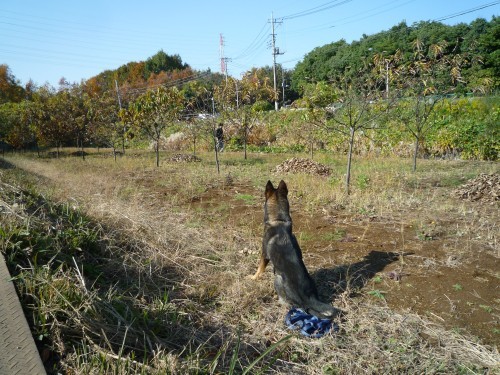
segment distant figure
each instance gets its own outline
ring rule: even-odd
[[[219,123],[218,127],[215,132],[216,144],[216,148],[218,152],[222,152],[224,148],[223,129],[223,124],[221,123]]]

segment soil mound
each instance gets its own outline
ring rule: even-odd
[[[309,159],[299,158],[294,157],[287,160],[282,163],[275,168],[275,172],[280,173],[297,173],[299,172],[324,176],[329,176],[331,172],[330,168],[322,164],[313,161]]]
[[[481,174],[477,177],[468,181],[468,182],[454,191],[454,195],[459,198],[472,201],[497,202],[500,200],[500,175],[496,173],[492,174]]]
[[[190,154],[174,154],[170,159],[170,161],[175,162],[200,162],[201,160],[200,158],[194,155]]]

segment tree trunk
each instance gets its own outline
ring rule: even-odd
[[[159,139],[157,139],[155,144],[156,158],[156,167],[159,167]]]
[[[352,156],[354,139],[354,135],[355,133],[354,128],[350,127],[350,137],[349,141],[348,158],[347,168],[346,179],[346,194],[349,195],[350,193],[350,186],[351,168]]]
[[[125,153],[125,132],[126,130],[124,125],[123,129],[122,138],[122,152],[124,156]]]
[[[244,159],[247,160],[247,146],[248,128],[248,122],[247,115],[245,114],[243,115],[243,119],[244,143]]]
[[[415,139],[414,153],[413,160],[413,167],[412,169],[414,173],[416,171],[417,163],[417,158],[419,146],[419,139],[417,136]]]
[[[247,160],[247,129],[245,126],[244,133],[244,159]]]
[[[213,132],[214,146],[215,156],[215,160],[217,169],[217,173],[220,174],[220,168],[218,156],[218,151],[217,140],[215,136],[215,129]]]

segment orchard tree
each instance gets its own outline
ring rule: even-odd
[[[175,87],[169,88],[161,87],[155,90],[149,90],[144,94],[138,97],[131,105],[128,111],[134,127],[154,142],[156,157],[156,166],[159,167],[159,146],[162,135],[165,129],[174,124],[175,122],[180,120],[184,107],[184,98],[181,92]],[[124,120],[127,116],[126,112],[121,111],[121,116]]]
[[[214,137],[215,127],[215,118],[213,115],[214,106],[212,94],[208,91],[206,87],[197,82],[193,82],[183,91],[186,98],[188,111],[186,115],[183,129],[192,142],[193,148],[193,155],[196,155],[196,147],[199,140],[208,137],[209,141],[212,142]],[[218,159],[217,148],[213,147],[216,153],[216,162],[218,166]]]
[[[20,121],[19,116],[19,107],[18,103],[8,102],[0,105],[0,141],[11,146],[15,148],[15,145],[11,143],[12,141],[12,134],[18,131],[16,129]],[[2,153],[4,150],[4,145],[0,145],[2,146]]]
[[[381,101],[381,93],[378,88],[376,80],[372,80],[368,75],[363,77],[360,73],[361,78],[347,78],[341,81],[338,90],[339,101],[334,105],[325,109],[325,130],[338,133],[347,138],[348,145],[346,177],[345,184],[346,194],[350,193],[351,168],[355,137],[359,133],[364,132],[377,126],[376,119],[384,114],[389,103]]]
[[[70,107],[69,101],[67,93],[59,93],[56,95],[52,87],[47,85],[40,88],[37,92],[34,98],[34,127],[37,139],[42,146],[55,146],[57,151],[57,156],[59,156],[59,149],[65,140],[69,139],[71,133],[67,123],[68,111]]]
[[[426,136],[432,129],[441,123],[435,119],[435,108],[458,84],[463,82],[461,71],[462,65],[467,64],[467,58],[463,55],[456,54],[451,58],[443,53],[447,46],[445,41],[432,45],[428,48],[418,39],[413,42],[414,51],[413,59],[399,67],[397,73],[399,80],[398,84],[407,98],[400,102],[398,116],[414,139],[413,165],[411,170],[416,171],[419,148],[424,142]]]
[[[192,114],[191,122],[188,126],[187,132],[192,137],[194,146],[198,136],[206,134],[212,145],[213,143],[213,148],[217,173],[220,174],[220,168],[219,155],[216,137],[215,138],[219,115],[216,114],[216,100],[213,92],[209,91],[207,87],[203,85],[197,87],[194,91],[192,86],[189,88],[188,95],[189,106]],[[217,85],[215,85],[215,91],[217,91]]]
[[[101,95],[102,96],[89,98],[87,103],[89,114],[89,131],[90,139],[98,145],[112,148],[115,161],[116,161],[117,149],[120,145],[124,148],[124,142],[126,127],[119,117],[119,110],[116,99],[112,93],[106,92]]]
[[[190,140],[192,144],[192,148],[193,156],[196,156],[197,146],[200,139],[208,134],[212,134],[212,126],[211,122],[207,121],[208,119],[205,114],[193,114],[185,119],[183,129],[187,136]]]
[[[267,109],[272,109],[271,101],[275,98],[273,89],[270,85],[270,81],[264,69],[254,69],[245,74],[241,81],[230,78],[218,85],[214,87],[214,99],[222,110],[221,113],[221,120],[227,122],[236,128],[241,137],[244,151],[244,159],[247,160],[247,146],[249,134],[259,117],[259,113]]]
[[[13,122],[10,131],[7,136],[7,143],[17,149],[32,147],[36,145],[36,137],[32,127],[33,115],[33,102],[24,100],[19,103],[12,103],[13,116],[12,118]]]
[[[303,98],[297,101],[298,106],[305,109],[301,115],[301,122],[299,131],[303,134],[305,139],[309,146],[310,158],[313,159],[314,143],[319,140],[318,133],[318,129],[323,129],[327,128],[328,121],[332,112],[339,106],[339,96],[338,91],[333,84],[323,81],[316,83],[305,83],[302,88],[304,94]]]
[[[327,132],[336,134],[348,142],[345,187],[346,193],[350,194],[351,169],[355,138],[358,133],[365,135],[366,131],[377,126],[377,118],[382,116],[386,111],[392,100],[381,101],[383,92],[380,88],[380,80],[373,72],[374,67],[370,62],[355,72],[348,72],[342,77],[338,77],[330,82],[306,83],[303,88],[305,98],[298,104],[306,108],[303,117],[304,124],[313,124],[305,127],[310,134],[309,139],[311,146],[311,151],[314,138],[314,127]]]
[[[80,85],[75,85],[70,92],[69,98],[71,105],[69,112],[70,116],[67,121],[71,121],[69,125],[76,138],[76,144],[80,149],[82,157],[85,161],[85,156],[84,147],[85,143],[89,141],[91,137],[90,133],[91,113],[91,99],[88,94],[84,93]]]
[[[5,64],[0,64],[0,104],[8,102],[19,102],[23,99],[25,92],[23,88],[21,87],[19,82],[11,72],[9,67]]]

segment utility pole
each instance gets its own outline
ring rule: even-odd
[[[238,82],[239,81],[235,80],[235,85],[236,101],[236,108],[239,109],[239,93]]]
[[[386,99],[389,99],[389,60],[387,59],[385,60],[386,64]]]
[[[282,74],[282,92],[283,90],[282,97],[282,103],[283,101],[282,107],[285,107],[285,89],[287,86],[285,83],[285,79],[283,71]]]
[[[119,91],[117,80],[115,80],[115,84],[117,95],[119,107],[120,111],[122,109],[120,96]]]
[[[212,136],[214,140],[214,144],[215,160],[217,168],[217,172],[220,176],[220,168],[219,157],[218,153],[217,140],[215,136],[216,128],[215,107],[215,102],[213,97],[213,95],[211,99],[212,101]]]
[[[275,23],[282,23],[282,21],[279,22],[275,20],[272,13],[271,21],[272,25],[272,44],[273,66],[273,74],[274,86],[275,106],[275,110],[278,111],[278,95],[277,86],[276,65],[276,57],[277,55],[281,55],[284,53],[279,51],[279,48],[276,47]]]

